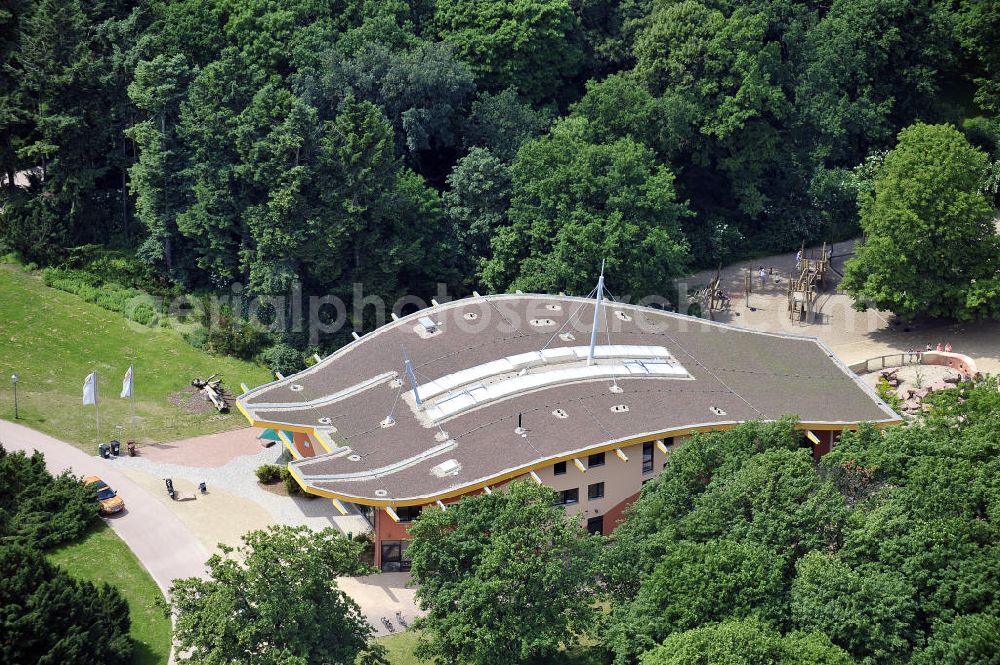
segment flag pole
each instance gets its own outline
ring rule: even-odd
[[[96,419],[97,439],[99,444],[101,443],[100,430],[99,402],[98,395],[98,373],[95,367],[94,374],[94,400]]]
[[[132,410],[131,422],[132,428],[132,435],[134,439],[134,429],[136,426],[135,390],[135,374],[134,363],[130,366],[131,374],[130,399]]]

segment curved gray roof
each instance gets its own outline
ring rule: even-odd
[[[790,413],[812,428],[839,428],[860,422],[895,423],[900,419],[818,339],[752,331],[654,309],[605,301],[596,363],[588,367],[585,358],[596,301],[574,297],[520,294],[469,298],[432,307],[388,324],[350,344],[303,372],[249,391],[238,399],[240,407],[254,425],[312,432],[331,452],[291,463],[292,470],[312,492],[359,503],[390,506],[423,503],[460,494],[570,457],[678,433],[726,427],[748,420],[773,420]],[[404,367],[404,357],[410,358],[423,402],[418,406]],[[524,431],[516,430],[520,413]]]

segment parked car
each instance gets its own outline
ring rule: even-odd
[[[83,483],[88,487],[95,490],[97,498],[100,503],[100,514],[107,515],[117,513],[123,510],[125,506],[124,502],[111,487],[97,476],[89,476],[83,479]]]

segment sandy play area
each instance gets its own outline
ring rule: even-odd
[[[873,310],[858,312],[853,307],[853,299],[838,290],[839,277],[830,272],[827,287],[818,297],[816,323],[810,324],[790,320],[787,311],[787,290],[789,277],[795,270],[795,252],[758,259],[724,268],[721,275],[721,287],[731,298],[731,310],[713,313],[715,320],[757,330],[797,334],[821,338],[848,364],[885,354],[925,349],[926,344],[951,343],[955,352],[971,356],[983,372],[1000,373],[1000,321],[969,323],[920,322],[904,324],[897,322],[892,314]],[[696,288],[708,285],[715,275],[715,271],[706,271],[677,282],[678,289]],[[835,244],[833,266],[842,273],[844,263],[853,250],[854,240]],[[753,290],[748,303],[743,295],[744,271],[747,267],[753,271]],[[770,277],[762,287],[757,272],[761,266],[774,269],[777,283]]]

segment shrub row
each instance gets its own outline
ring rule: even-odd
[[[156,324],[158,320],[157,312],[150,297],[138,289],[126,287],[110,282],[102,283],[99,277],[85,271],[60,268],[46,268],[43,272],[43,282],[48,286],[74,294],[105,309],[123,314],[127,318],[140,324],[151,326]]]

